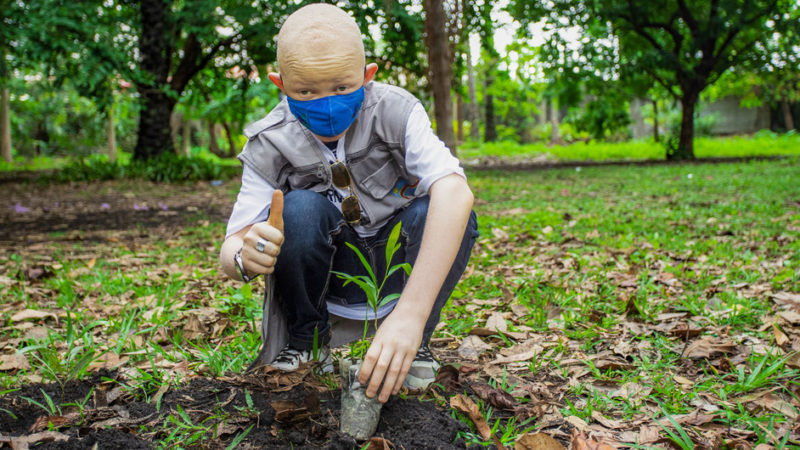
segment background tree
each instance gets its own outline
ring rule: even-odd
[[[438,135],[450,149],[452,153],[456,155],[456,143],[453,128],[453,109],[451,91],[453,59],[449,42],[447,20],[442,0],[425,0],[425,30],[428,53],[429,78],[434,101],[434,113],[436,120],[436,130]]]
[[[137,81],[137,88],[142,100],[142,109],[140,113],[138,140],[135,152],[136,158],[149,158],[173,149],[170,137],[169,120],[177,101],[192,78],[216,58],[247,59],[261,63],[275,61],[275,50],[272,38],[278,31],[277,19],[285,16],[291,9],[287,1],[256,2],[231,0],[220,2],[201,0],[178,2],[168,2],[164,0],[139,0],[139,28],[140,76]]]
[[[544,18],[552,29],[574,27],[584,32],[605,27],[606,35],[615,37],[619,63],[646,73],[659,83],[681,104],[682,115],[679,139],[668,148],[668,159],[694,159],[693,147],[695,109],[701,92],[720,77],[726,70],[754,56],[756,44],[765,40],[777,26],[787,20],[781,12],[787,10],[787,2],[780,0],[717,0],[690,2],[683,0],[597,0],[576,2],[567,0],[515,0],[509,6],[524,24]],[[586,32],[591,41],[597,33]]]
[[[15,61],[15,51],[21,51],[23,46],[21,32],[26,29],[21,26],[24,16],[17,2],[10,0],[0,0],[0,157],[7,162],[12,162],[11,118],[10,109],[10,85],[12,81],[14,68],[10,61]]]

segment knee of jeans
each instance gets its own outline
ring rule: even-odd
[[[470,238],[477,238],[479,234],[478,231],[478,226],[476,213],[473,210],[470,214],[467,224],[465,232],[465,237]]]
[[[326,222],[330,213],[330,209],[335,209],[331,203],[322,195],[316,192],[307,190],[296,190],[288,193],[285,197],[283,214],[285,235],[292,235],[301,237],[306,236],[313,230],[319,229],[321,223]]]
[[[302,223],[311,221],[322,214],[326,207],[331,205],[329,201],[322,195],[316,192],[308,190],[294,190],[285,195],[283,217],[285,223],[292,223],[297,222]]]
[[[429,203],[429,199],[428,196],[416,199],[407,206],[401,213],[400,218],[403,230],[406,234],[413,234],[412,229],[416,227],[424,227],[425,222],[427,215]]]

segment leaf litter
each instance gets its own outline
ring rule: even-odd
[[[790,202],[779,240],[764,239],[767,227],[754,222],[744,231],[728,216],[715,221],[671,219],[695,233],[681,250],[639,238],[631,243],[604,241],[615,236],[596,225],[580,228],[588,213],[571,213],[568,223],[539,227],[501,225],[542,208],[507,208],[486,238],[480,238],[458,296],[441,331],[448,336],[461,306],[473,316],[471,325],[434,343],[434,351],[446,364],[437,387],[425,394],[449,407],[454,398],[476,428],[481,421],[523,424],[509,442],[479,426],[481,439],[521,449],[531,437],[572,448],[613,448],[631,444],[669,446],[668,430],[685,432],[698,448],[717,448],[723,443],[753,448],[760,442],[798,442],[800,430],[791,421],[798,409],[797,371],[800,366],[800,333],[796,327],[800,301],[796,278],[785,278],[786,263],[797,264],[799,209]],[[178,405],[194,423],[215,424],[223,432],[215,438],[226,443],[255,424],[243,442],[265,439],[287,443],[332,442],[325,425],[336,418],[336,401],[327,382],[306,374],[298,379],[267,374],[208,378],[208,367],[195,362],[198,353],[179,348],[193,342],[222,346],[232,336],[257,332],[259,323],[242,323],[242,304],[221,311],[218,300],[239,287],[216,272],[217,239],[194,230],[215,226],[219,234],[232,198],[193,188],[139,202],[146,205],[169,204],[170,216],[157,216],[163,209],[136,210],[115,200],[113,182],[96,201],[109,205],[96,210],[76,192],[66,192],[60,205],[67,223],[87,213],[126,211],[106,224],[96,218],[87,228],[47,226],[36,228],[49,212],[31,196],[8,197],[29,209],[0,234],[6,252],[25,257],[2,262],[2,308],[9,325],[0,336],[7,382],[42,379],[38,371],[24,367],[18,350],[49,332],[64,333],[70,320],[56,280],[72,279],[72,296],[80,303],[82,324],[137,308],[145,327],[127,335],[103,333],[102,326],[90,334],[100,356],[88,366],[115,381],[113,386],[94,377],[91,385],[68,379],[67,385],[96,386],[83,427],[93,420],[144,442],[165,441],[167,421],[182,417]],[[5,395],[0,408],[24,414],[29,427],[37,420],[74,417],[72,410],[48,415],[21,397],[46,405],[45,397],[31,389]],[[162,410],[119,388],[155,369],[172,383],[158,392]],[[125,292],[104,292],[99,274],[108,268],[141,274]],[[200,260],[179,262],[160,250],[195,246],[207,249]],[[724,411],[734,411],[739,401],[751,416],[773,419],[771,427],[741,419],[726,423]],[[706,238],[733,249],[730,260],[707,254],[695,247]],[[43,440],[77,436],[69,418]],[[465,427],[436,415],[434,407],[422,420],[444,420],[454,436]],[[386,442],[370,444],[410,448],[403,437],[385,436]],[[4,434],[18,430],[22,440],[31,438],[30,428],[16,428],[5,419]],[[178,287],[169,301],[155,291],[171,282]],[[148,433],[137,435],[131,425],[144,417]],[[231,416],[221,420],[211,412],[230,398],[224,408]],[[612,205],[621,205],[620,194],[600,193]],[[312,394],[320,399],[320,409],[304,404]],[[160,345],[160,352],[140,351],[150,342]],[[58,385],[44,385],[45,392],[57,397]],[[251,403],[257,412],[253,421],[246,416]],[[205,391],[208,402],[198,402],[197,394]],[[302,423],[306,438],[293,431]],[[666,195],[662,200],[667,209],[673,200]],[[750,274],[747,282],[740,281],[743,272]]]

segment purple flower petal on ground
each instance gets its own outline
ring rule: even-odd
[[[158,206],[163,210],[168,210],[168,205],[162,202],[158,202]]]
[[[139,211],[139,210],[143,210],[145,211],[150,209],[145,205],[140,205],[134,202],[133,209]]]
[[[25,213],[30,212],[30,208],[25,207],[18,202],[14,205],[15,211],[16,213],[21,214]]]
[[[109,209],[110,207],[111,206],[107,203],[101,203],[101,206],[100,204],[101,209]]]

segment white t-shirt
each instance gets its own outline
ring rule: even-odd
[[[433,131],[428,116],[421,104],[417,103],[412,110],[407,123],[405,139],[406,147],[406,166],[409,173],[420,179],[413,196],[418,197],[426,195],[431,185],[436,181],[448,175],[455,173],[465,178],[464,172],[459,162]],[[274,187],[261,177],[256,172],[245,165],[242,176],[242,185],[227,225],[226,238],[247,226],[267,219]],[[344,138],[340,138],[335,152],[318,140],[316,141],[331,164],[336,160],[345,162]],[[341,201],[349,192],[332,187],[327,193],[327,198],[341,210]],[[367,228],[359,225],[354,228],[361,237],[373,236],[385,223],[378,223]]]

